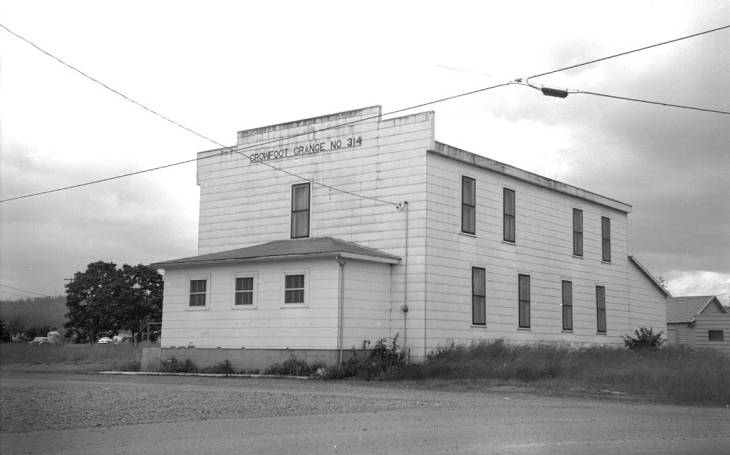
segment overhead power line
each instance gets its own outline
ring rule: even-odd
[[[693,110],[719,114],[730,115],[730,111],[726,111],[701,107],[675,104],[661,101],[642,99],[609,94],[575,89],[561,89],[543,86],[538,86],[525,83],[519,83],[519,85],[529,87],[541,91],[546,95],[561,98],[565,98],[570,94],[583,94],[622,100],[663,106],[677,108]]]
[[[52,296],[34,291],[32,291],[7,285],[0,283],[0,287],[3,287],[26,293],[33,294],[44,297],[52,297]],[[6,292],[8,291],[4,291],[0,290],[0,292]]]
[[[301,136],[341,127],[427,106],[470,95],[514,84],[522,84],[521,79],[494,85],[406,107],[385,113],[306,132],[292,135],[242,147],[235,148],[227,146],[180,123],[135,100],[71,65],[0,23],[3,29],[50,57],[76,72],[149,112],[187,131],[226,150],[219,153],[163,165],[77,184],[0,200],[1,203],[62,191],[131,176],[163,169],[215,157],[227,151],[234,152],[247,158],[251,158],[241,151],[287,140]],[[586,65],[651,48],[725,29],[730,27],[725,26],[640,48],[539,74],[528,77],[526,83],[530,79]],[[258,162],[273,169],[329,189],[386,204],[397,206],[397,203],[359,194],[331,186],[315,180],[301,176],[264,161]]]
[[[730,25],[728,25],[719,27],[665,41],[626,51],[615,54],[568,66],[533,75],[524,80],[529,84],[529,80],[535,78],[544,76],[584,66],[630,54],[669,44],[688,39],[708,34],[730,28]]]

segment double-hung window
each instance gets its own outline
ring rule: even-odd
[[[711,341],[720,341],[720,342],[724,341],[724,331],[722,330],[708,330],[708,340]]]
[[[476,220],[475,216],[476,202],[476,194],[475,179],[464,176],[462,176],[462,192],[461,231],[470,234],[475,234],[475,228]]]
[[[485,268],[472,267],[472,325],[486,325],[486,295]]]
[[[568,331],[573,330],[573,313],[572,290],[572,281],[562,281],[562,329]]]
[[[291,238],[304,238],[309,237],[310,211],[310,183],[292,185],[291,208]]]
[[[583,256],[583,211],[579,209],[573,208],[573,255],[578,256]]]
[[[189,283],[189,307],[202,307],[206,306],[207,284],[207,279],[192,279]]]
[[[520,328],[530,328],[530,276],[528,275],[518,274],[518,319]]]
[[[597,333],[606,333],[607,329],[606,320],[606,311],[605,290],[605,286],[596,286],[596,294],[597,328]]]
[[[509,242],[515,243],[515,191],[510,189],[504,188],[503,191],[503,240]]]
[[[605,262],[611,262],[611,247],[610,218],[602,217],[602,260]]]
[[[254,304],[254,277],[251,276],[247,277],[235,277],[235,305],[250,306]]]
[[[285,297],[284,304],[305,304],[305,274],[285,274]]]

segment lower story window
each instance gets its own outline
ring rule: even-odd
[[[604,333],[607,331],[606,318],[606,311],[605,290],[605,286],[596,286],[596,299],[597,321],[597,333]]]
[[[237,277],[235,285],[235,305],[253,305],[253,295],[254,277]]]
[[[198,279],[196,280],[190,280],[189,306],[193,307],[206,306],[207,280],[203,279]]]
[[[519,274],[518,277],[518,292],[519,296],[518,309],[518,320],[520,328],[530,328],[530,276]]]
[[[724,341],[724,334],[723,330],[709,330],[708,333],[708,340],[711,341]]]
[[[305,298],[305,278],[304,274],[294,274],[290,275],[288,273],[285,277],[285,304],[301,304],[305,303],[304,296]]]
[[[472,267],[472,325],[486,325],[486,310],[485,297],[486,293],[485,278],[485,268]]]

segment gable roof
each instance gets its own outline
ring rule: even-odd
[[[661,284],[638,260],[638,259],[633,256],[629,255],[628,258],[630,262],[634,264],[666,297],[671,298],[671,293],[665,288]]]
[[[690,323],[694,321],[696,315],[701,313],[714,301],[716,301],[722,312],[726,314],[726,311],[719,302],[715,296],[686,296],[682,297],[674,297],[669,299],[667,303],[667,323]]]
[[[338,256],[346,258],[393,264],[400,262],[400,257],[372,248],[330,237],[316,238],[281,240],[273,241],[248,247],[189,257],[159,262],[150,264],[151,267],[164,269],[169,268],[190,266],[253,262],[275,260],[332,257]]]

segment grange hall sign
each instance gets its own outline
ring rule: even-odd
[[[251,163],[312,155],[324,152],[332,151],[340,149],[353,148],[362,146],[362,136],[347,136],[345,137],[328,139],[325,141],[316,141],[290,147],[281,147],[261,152],[251,153],[248,155]]]

